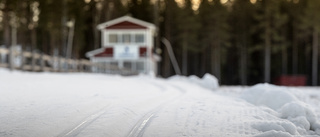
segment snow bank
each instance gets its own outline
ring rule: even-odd
[[[214,90],[218,88],[219,88],[219,86],[218,79],[214,76],[208,73],[207,73],[201,78],[200,78],[194,75],[188,76],[190,77],[176,75],[169,78],[169,80],[174,80],[186,82],[191,83],[193,83],[210,90]]]
[[[312,133],[312,134],[316,134],[320,135],[320,122],[317,118],[314,112],[309,105],[305,103],[300,101],[290,92],[289,88],[277,86],[269,84],[258,84],[250,88],[249,88],[242,93],[241,98],[254,105],[259,106],[265,106],[279,113],[270,113],[278,117],[289,121],[295,125],[293,128],[289,123],[284,124],[284,122],[273,125],[269,123],[265,123],[259,124],[254,126],[257,130],[265,132],[260,137],[267,136],[276,134],[279,132],[278,136],[286,136],[281,131],[285,131],[291,133],[289,134],[295,135],[296,130],[300,135],[304,135]]]
[[[268,131],[262,134],[255,136],[256,137],[292,137],[292,135],[288,134],[290,133],[275,131],[276,130],[271,130],[269,131]]]
[[[298,99],[293,95],[289,93],[285,87],[281,87],[273,85],[267,84],[258,84],[244,91],[241,97],[242,98],[251,103],[257,105],[262,106],[266,106],[274,110],[276,110],[280,108],[287,103],[290,102],[298,101]]]
[[[291,137],[291,135],[295,135],[297,134],[297,130],[295,126],[291,123],[287,122],[283,121],[285,122],[278,123],[272,122],[268,122],[260,123],[253,125],[254,128],[258,130],[263,132],[263,133],[256,136],[257,137]]]

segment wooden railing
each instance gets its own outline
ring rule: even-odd
[[[130,75],[134,75],[138,73],[132,71],[128,69],[121,68],[114,66],[98,63],[94,63],[89,61],[85,59],[68,59],[61,57],[51,56],[44,54],[34,52],[30,52],[26,51],[18,52],[14,50],[10,50],[6,48],[0,48],[0,67],[8,68],[10,69],[26,71],[45,72],[83,72],[104,73],[111,74]]]

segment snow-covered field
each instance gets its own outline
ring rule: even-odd
[[[259,84],[252,87],[228,86],[218,87],[214,77],[207,75],[202,79],[195,77],[186,77],[176,76],[169,79],[154,78],[147,76],[136,76],[128,77],[94,74],[75,73],[71,74],[57,73],[38,73],[10,72],[4,69],[0,69],[0,137],[68,137],[72,136],[87,137],[117,137],[121,136],[170,137],[188,136],[201,137],[240,137],[277,137],[320,136],[320,88],[306,87],[293,88],[275,86],[267,84]]]

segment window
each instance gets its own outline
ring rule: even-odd
[[[122,42],[125,43],[130,43],[131,41],[131,35],[129,34],[123,34],[122,37]]]
[[[118,62],[110,62],[110,65],[116,67],[118,67]]]
[[[118,35],[116,34],[109,34],[109,43],[117,43],[118,41]]]
[[[144,35],[142,34],[135,34],[135,43],[144,43],[145,39],[144,41]]]
[[[114,34],[109,34],[108,37],[109,41],[107,42],[112,43],[138,43],[142,44],[140,43],[145,43],[145,34],[139,33],[134,34],[133,32],[133,34],[127,33],[121,33],[121,32],[117,34],[112,33]]]
[[[132,67],[132,62],[124,62],[123,65],[123,67],[127,69],[131,69]]]
[[[137,69],[139,72],[143,72],[144,70],[144,63],[142,62],[138,62],[136,63]]]

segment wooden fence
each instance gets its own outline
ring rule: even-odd
[[[17,70],[27,71],[42,72],[83,72],[104,73],[111,74],[130,75],[134,75],[138,73],[132,71],[128,69],[122,68],[121,69],[116,66],[112,66],[104,64],[98,63],[93,63],[88,60],[84,59],[77,60],[75,59],[68,59],[61,57],[55,56],[51,56],[44,54],[33,52],[12,50],[5,48],[0,48],[0,67],[7,68]]]

